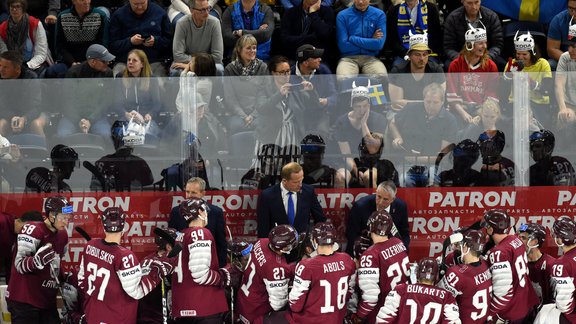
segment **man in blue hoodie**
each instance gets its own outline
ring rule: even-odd
[[[361,73],[380,78],[384,77],[387,73],[385,66],[377,57],[384,45],[386,38],[386,16],[384,12],[376,7],[370,6],[369,0],[354,0],[353,6],[342,11],[338,14],[336,23],[338,47],[341,53],[341,58],[337,67],[336,74],[340,80],[354,77]]]

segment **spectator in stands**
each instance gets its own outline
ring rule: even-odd
[[[111,137],[114,144],[115,153],[107,155],[99,159],[95,164],[96,169],[93,175],[90,188],[95,191],[108,191],[114,188],[116,192],[127,191],[134,189],[142,189],[142,187],[153,183],[153,176],[149,166],[144,159],[132,154],[134,146],[140,145],[144,143],[144,133],[132,126],[132,122],[122,121],[116,120],[111,128]]]
[[[314,87],[315,97],[317,94],[318,100],[317,109],[315,109],[317,118],[314,122],[315,126],[309,125],[306,128],[314,129],[318,132],[328,134],[330,127],[330,113],[336,105],[337,95],[336,87],[332,73],[328,67],[322,63],[322,57],[325,52],[325,49],[316,48],[309,44],[301,45],[297,50],[297,63],[291,67],[291,84],[297,84],[306,81],[311,82]]]
[[[477,182],[477,186],[513,186],[515,182],[515,163],[508,158],[501,156],[505,146],[505,137],[504,132],[497,130],[489,130],[480,134],[477,142],[480,147],[480,153],[482,157],[482,165],[480,171],[480,175]]]
[[[110,24],[110,51],[118,57],[118,62],[126,62],[129,51],[133,49],[140,49],[145,52],[152,67],[153,74],[158,77],[168,76],[164,62],[170,56],[171,42],[172,37],[170,23],[165,10],[155,3],[148,0],[129,0],[129,3],[117,10],[112,16]],[[125,63],[118,63],[114,68],[116,73],[125,69]]]
[[[67,69],[73,65],[77,65],[84,61],[86,52],[89,46],[93,44],[100,44],[108,48],[109,20],[104,12],[98,8],[91,7],[91,0],[72,0],[72,7],[63,11],[58,15],[58,19],[56,31],[56,39],[55,58],[61,62],[50,67],[47,72],[47,77],[61,77],[65,74]]]
[[[371,6],[368,0],[354,0],[353,6],[342,11],[338,14],[336,23],[337,41],[342,57],[339,62],[337,68],[336,73],[339,79],[343,79],[356,77],[360,73],[369,75],[375,78],[380,78],[385,77],[387,73],[386,68],[377,56],[382,49],[386,39],[386,16],[382,10]]]
[[[439,64],[438,56],[442,54],[442,32],[440,24],[439,14],[437,6],[433,3],[423,0],[406,0],[390,8],[387,14],[387,31],[388,35],[387,40],[389,45],[392,49],[394,57],[393,67],[403,63],[407,54],[410,49],[410,39],[412,35],[419,34],[427,34],[429,39],[430,53],[434,52],[436,56],[429,58]]]
[[[548,29],[547,46],[548,60],[552,70],[556,70],[558,63],[562,54],[566,52],[571,38],[568,31],[573,22],[573,17],[576,16],[576,0],[567,0],[567,9],[557,14],[551,21]]]
[[[301,139],[310,131],[305,127],[310,124],[307,122],[317,113],[314,109],[318,101],[318,97],[314,95],[314,85],[308,81],[304,81],[298,85],[290,84],[290,67],[288,58],[281,56],[271,58],[271,60],[268,67],[273,76],[273,82],[266,82],[263,93],[265,101],[256,108],[261,119],[256,130],[256,135],[259,145],[270,143],[274,143],[285,149],[291,146],[298,147]]]
[[[445,92],[441,85],[433,83],[424,88],[423,93],[424,103],[412,103],[408,105],[394,116],[389,126],[389,130],[393,139],[392,143],[394,148],[408,155],[415,156],[432,156],[436,157],[441,150],[450,143],[453,143],[457,127],[456,119],[446,108],[444,104],[444,96]]]
[[[172,25],[173,29],[175,29],[177,22],[182,18],[187,15],[191,15],[190,2],[189,0],[173,0],[170,5],[167,9],[168,16]],[[210,14],[214,16],[220,20],[222,15],[222,11],[218,4],[218,0],[209,0],[208,2],[211,9]]]
[[[112,78],[113,76],[109,64],[116,58],[105,47],[99,44],[92,44],[86,52],[86,61],[72,66],[66,73],[66,78],[71,78],[94,79],[92,80],[85,80],[81,83],[68,81],[66,84],[70,86],[67,95],[68,104],[61,108],[61,112],[63,115],[58,122],[57,135],[61,137],[79,132],[97,134],[107,138],[110,131],[110,125],[105,116],[111,99],[114,97],[109,95],[114,92],[113,87],[113,82],[101,82],[100,78]]]
[[[185,65],[189,63],[193,54],[202,52],[212,54],[218,71],[222,74],[224,70],[222,63],[223,53],[223,43],[220,23],[217,18],[209,15],[210,8],[208,0],[191,0],[190,3],[192,14],[184,17],[176,26],[172,47],[174,62],[171,69],[184,69]]]
[[[280,0],[280,4],[281,3],[285,10],[284,12],[285,12],[295,7],[300,7],[304,1],[300,0]],[[334,5],[335,1],[333,0],[321,0],[317,2],[323,7],[328,7],[330,8]]]
[[[558,102],[559,110],[557,115],[558,119],[559,139],[567,138],[571,146],[576,124],[576,116],[575,112],[576,108],[576,25],[572,25],[569,30],[568,51],[562,54],[560,57],[556,71],[555,88],[556,97]],[[564,148],[564,143],[560,146]]]
[[[240,0],[227,7],[222,16],[222,33],[225,47],[227,54],[231,51],[239,38],[245,34],[252,34],[258,42],[257,57],[262,60],[267,61],[270,59],[270,55],[272,36],[275,27],[274,16],[271,8],[258,0]]]
[[[159,131],[158,124],[154,121],[161,109],[160,98],[160,93],[157,79],[153,77],[150,65],[144,51],[135,49],[129,52],[126,69],[115,77],[120,78],[122,85],[117,83],[115,94],[116,93],[114,104],[120,116],[124,116],[128,120],[133,119],[139,123],[148,125],[147,135],[159,136]]]
[[[304,0],[301,4],[286,10],[283,15],[281,22],[281,36],[283,49],[283,53],[292,60],[296,60],[297,49],[304,44],[309,44],[315,47],[326,49],[324,53],[323,58],[329,65],[335,67],[338,60],[334,34],[335,26],[335,15],[331,6],[323,5],[323,0]]]
[[[55,25],[57,21],[57,16],[60,10],[61,6],[61,2],[57,0],[30,0],[28,4],[26,12],[31,16],[35,17],[39,19],[47,25]]]
[[[8,20],[0,24],[0,37],[6,45],[6,49],[15,51],[21,54],[28,68],[39,75],[45,70],[49,53],[46,33],[40,20],[26,13],[27,7],[27,0],[8,0],[7,3],[10,9],[10,16]]]
[[[543,89],[544,83],[551,83],[552,74],[550,66],[547,60],[541,58],[540,50],[529,32],[520,36],[517,31],[514,41],[516,58],[509,60],[506,66],[504,74],[504,78],[510,80],[512,79],[514,71],[522,71],[528,73],[529,78],[531,109],[535,117],[544,127],[549,128],[553,126],[553,118],[554,112],[551,111],[550,98],[543,93]],[[509,103],[513,103],[513,88],[508,99]]]
[[[476,139],[478,135],[485,131],[493,131],[504,128],[501,109],[498,101],[488,98],[478,109],[474,118],[473,122],[469,124],[464,128],[458,132],[458,139],[462,140],[467,139]]]
[[[481,28],[476,28],[472,27],[466,32],[464,37],[466,42],[461,50],[459,57],[450,63],[447,88],[447,97],[450,108],[465,124],[473,123],[474,121],[476,107],[488,97],[494,98],[498,102],[498,70],[495,63],[488,55],[486,30]]]
[[[186,86],[187,83],[185,77],[197,78],[196,83],[196,91],[201,95],[205,102],[210,103],[212,96],[212,92],[213,84],[212,79],[216,74],[216,66],[212,55],[205,53],[198,53],[193,56],[180,75],[180,86],[176,101],[176,106],[178,111],[182,111],[184,108],[184,95],[191,95],[186,91],[190,91]]]
[[[408,60],[393,67],[388,87],[393,109],[398,110],[402,109],[409,101],[420,101],[423,99],[422,94],[423,88],[432,83],[439,83],[445,90],[446,86],[446,82],[442,67],[438,64],[429,60],[432,51],[428,45],[428,34],[413,34],[410,38],[410,47],[407,53]]]
[[[338,145],[338,153],[346,156],[344,167],[348,170],[352,170],[354,165],[352,157],[352,147],[355,147],[364,137],[368,137],[371,141],[371,134],[376,133],[384,134],[388,123],[386,117],[376,111],[371,111],[371,102],[368,88],[363,86],[353,87],[351,92],[350,111],[337,119],[332,130],[333,139]],[[336,186],[343,186],[345,183],[343,177],[338,177],[336,182]],[[344,175],[341,171],[338,175]]]
[[[187,137],[189,133],[194,131],[195,126],[190,123],[191,119],[186,117],[181,117],[185,114],[193,114],[199,103],[203,102],[209,105],[211,101],[212,95],[213,81],[211,77],[216,76],[216,69],[214,59],[210,54],[204,53],[199,53],[192,56],[192,60],[190,62],[182,72],[179,79],[179,89],[175,101],[177,113],[171,120],[168,125],[164,130],[165,137],[176,140],[177,147],[180,147],[182,137]],[[196,90],[191,87],[192,81],[196,83]]]
[[[302,140],[300,144],[300,150],[302,158],[301,163],[304,173],[303,183],[313,186],[315,188],[334,188],[336,169],[324,164],[324,156],[326,145],[325,141],[321,136],[313,134],[307,134]]]
[[[27,69],[27,66],[23,65],[23,59],[21,54],[15,51],[6,51],[0,55],[0,78],[3,80],[18,80],[18,82],[4,82],[0,81],[2,85],[2,91],[0,91],[0,100],[2,107],[0,114],[0,135],[6,136],[25,132],[29,132],[44,136],[44,128],[47,119],[45,115],[39,112],[41,101],[41,93],[39,90],[39,84],[32,80],[37,78],[35,73]]]
[[[256,108],[265,98],[259,94],[264,88],[264,83],[269,80],[263,76],[268,75],[268,65],[256,56],[257,48],[257,42],[255,37],[249,33],[239,38],[234,49],[232,56],[232,62],[227,65],[223,75],[231,77],[224,79],[224,87],[226,112],[230,114],[226,121],[228,130],[231,135],[241,131],[254,129],[257,124],[257,113]]]
[[[489,57],[503,69],[505,62],[500,56],[503,45],[503,37],[502,26],[497,14],[493,11],[485,7],[481,6],[481,0],[462,0],[462,6],[449,14],[444,24],[444,53],[447,57],[445,68],[449,66],[450,62],[459,58],[462,49],[468,40],[464,37],[472,27],[476,29],[484,29],[487,35],[485,39]]]
[[[376,188],[378,183],[389,180],[394,182],[396,187],[400,187],[398,173],[392,162],[386,159],[381,158],[384,147],[384,139],[382,134],[376,133],[372,133],[364,136],[358,146],[358,157],[354,158],[352,167],[350,171],[342,169],[339,169],[336,177],[337,181],[337,187],[364,188]]]

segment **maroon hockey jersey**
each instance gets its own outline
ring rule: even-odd
[[[182,245],[182,251],[179,255],[178,263],[172,275],[172,314],[173,318],[186,317],[203,317],[228,311],[228,307],[224,289],[221,285],[222,280],[218,271],[218,260],[215,241],[210,231],[203,227],[191,227],[183,230],[183,233],[178,235],[177,239]]]
[[[516,320],[523,319],[539,302],[538,298],[530,281],[528,274],[528,269],[526,252],[525,247],[521,240],[515,235],[509,235],[487,253],[487,260],[492,274],[493,294],[490,310],[490,314],[496,314],[501,318],[507,320]]]
[[[130,250],[115,243],[110,243],[102,239],[94,239],[88,242],[81,258],[80,268],[78,274],[78,283],[86,298],[85,305],[86,320],[89,324],[96,323],[136,323],[137,315],[138,300],[149,293],[159,283],[160,277],[155,269],[146,275],[143,275],[140,264],[134,253]]]
[[[546,304],[554,302],[554,292],[552,288],[551,280],[552,276],[552,269],[553,265],[556,260],[555,258],[547,254],[542,254],[541,258],[534,262],[528,262],[529,276],[533,286],[542,304]]]
[[[379,310],[376,323],[425,323],[429,324],[442,323],[460,323],[458,306],[452,294],[441,288],[429,285],[419,284],[400,284],[395,289],[390,292],[386,298],[384,306]]]
[[[7,290],[7,299],[13,301],[28,304],[43,309],[56,308],[56,298],[58,286],[54,276],[60,274],[60,261],[64,254],[65,248],[68,242],[68,238],[67,234],[64,230],[55,232],[51,231],[44,222],[31,222],[24,225],[17,239],[17,249],[11,269],[11,278]],[[43,269],[38,269],[34,264],[33,259],[37,250],[48,243],[52,244],[56,256],[50,265],[46,265]]]
[[[262,238],[255,243],[253,249],[250,254],[250,259],[244,272],[242,280],[242,284],[238,292],[237,309],[238,315],[241,321],[245,323],[262,323],[264,315],[272,311],[277,311],[283,308],[288,302],[288,284],[292,276],[292,270],[286,261],[284,256],[277,255],[268,247],[269,241],[267,238]]]
[[[360,260],[360,267],[358,270],[358,281],[361,292],[360,302],[358,306],[357,315],[362,318],[366,319],[368,323],[374,323],[378,311],[383,304],[387,294],[399,284],[403,283],[407,283],[409,272],[409,260],[405,245],[400,239],[394,237],[384,242],[374,244],[363,253]]]
[[[354,262],[347,253],[335,253],[331,255],[318,255],[312,258],[303,260],[297,265],[293,286],[289,296],[290,308],[286,315],[289,322],[295,324],[316,323],[342,323],[346,314],[346,307],[356,281],[356,267]]]
[[[455,297],[459,307],[460,318],[463,324],[476,324],[485,323],[488,316],[491,301],[492,287],[491,273],[486,262],[482,260],[476,263],[455,265],[449,268],[440,282],[438,286],[448,291]]]
[[[138,301],[138,323],[144,322],[147,323],[163,323],[163,313],[162,290],[161,283],[148,294]],[[146,274],[151,271],[150,264],[153,259],[157,256],[156,252],[145,257],[142,261],[142,273]],[[165,284],[165,291],[167,294],[168,288]]]
[[[576,276],[576,248],[574,248],[558,258],[552,268],[552,277],[555,283],[556,308],[561,311],[564,317],[571,323],[576,323],[576,304],[575,300],[576,294],[576,289],[574,283],[574,279]]]

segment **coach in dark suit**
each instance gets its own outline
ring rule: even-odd
[[[298,163],[292,162],[282,167],[281,174],[281,183],[266,189],[261,193],[258,199],[257,214],[258,225],[257,228],[257,234],[259,238],[267,238],[271,229],[277,225],[286,224],[291,225],[300,233],[307,233],[310,217],[313,217],[314,223],[325,222],[326,218],[319,203],[313,187],[302,183],[303,179],[303,169]]]
[[[384,181],[377,186],[376,194],[367,196],[360,199],[354,203],[350,211],[347,225],[346,234],[348,242],[346,252],[353,256],[353,248],[355,240],[361,235],[362,230],[367,229],[367,220],[372,213],[377,210],[385,210],[389,212],[398,231],[400,238],[408,249],[410,241],[408,221],[407,206],[405,202],[396,196],[396,185],[391,181]]]
[[[218,258],[219,263],[219,267],[224,267],[227,263],[227,245],[225,229],[225,221],[222,209],[211,204],[207,203],[210,209],[208,213],[208,222],[206,227],[211,233],[215,239]],[[202,178],[194,177],[187,181],[185,189],[185,195],[187,199],[192,198],[197,198],[204,199],[206,183]],[[188,228],[188,224],[181,215],[179,210],[179,206],[172,208],[168,226],[179,231]]]

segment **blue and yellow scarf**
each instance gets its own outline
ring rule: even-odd
[[[428,10],[426,0],[419,0],[417,6],[417,11],[418,13],[416,23],[413,27],[411,21],[410,10],[405,2],[401,3],[399,7],[398,16],[398,34],[403,46],[407,49],[409,49],[409,40],[410,38],[409,31],[412,31],[412,34],[420,34],[427,33],[428,25],[427,27]]]

